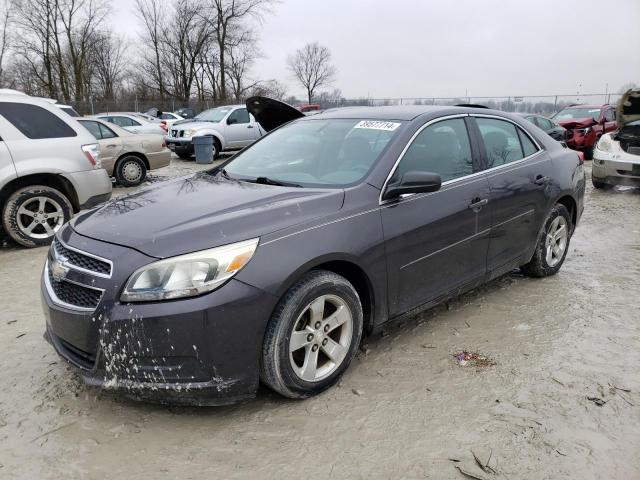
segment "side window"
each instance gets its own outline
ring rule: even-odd
[[[102,137],[100,129],[100,124],[98,123],[99,122],[82,120],[80,123],[97,139],[101,139]]]
[[[473,173],[473,165],[470,144],[467,130],[463,119],[452,119],[438,122],[424,129],[414,140],[403,156],[391,180],[392,183],[399,181],[406,172],[413,171],[425,171],[440,174],[443,182],[465,176]]]
[[[117,137],[117,136],[113,130],[102,124],[98,124],[100,129],[101,137],[104,139]]]
[[[613,109],[607,109],[605,112],[605,120],[609,122],[611,121],[615,121],[615,114]]]
[[[160,115],[160,119],[167,120],[171,120],[175,119],[175,116],[171,114],[167,113],[162,113],[164,114]]]
[[[44,108],[39,106],[25,103],[0,102],[0,114],[25,136],[31,139],[42,139],[72,137],[77,136],[77,133],[61,119]]]
[[[249,114],[246,108],[239,108],[231,113],[228,120],[232,120],[229,124],[233,123],[241,124],[245,123],[249,123]],[[235,123],[232,119],[236,119]]]
[[[141,124],[127,117],[115,116],[111,118],[113,123],[121,127],[125,127],[138,126]]]
[[[492,168],[519,160],[527,156],[523,150],[517,129],[514,124],[506,121],[494,119],[477,117],[476,120],[478,126],[484,143],[488,163],[487,168]]]
[[[535,145],[531,140],[522,130],[518,128],[518,132],[519,138],[521,143],[524,156],[525,157],[532,155],[538,151],[537,147]]]
[[[553,129],[553,125],[550,121],[545,118],[541,117],[537,117],[537,121],[540,128],[546,131]]]

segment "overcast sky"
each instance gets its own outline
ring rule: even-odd
[[[616,92],[622,84],[633,81],[640,84],[640,0],[288,0],[282,0],[265,19],[259,30],[264,57],[255,65],[253,76],[260,79],[276,79],[288,85],[291,93],[303,94],[286,68],[287,55],[308,42],[317,41],[330,48],[338,74],[334,85],[348,98],[367,96],[374,98],[401,97],[464,96],[466,88],[470,96],[571,94],[604,92],[607,82],[610,90]],[[117,30],[134,39],[137,25],[130,0],[113,0],[114,10],[112,20]]]

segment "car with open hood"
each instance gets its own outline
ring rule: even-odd
[[[617,126],[615,108],[610,105],[575,105],[565,108],[551,117],[556,122],[566,130],[566,137],[565,141],[570,148],[583,152],[585,159],[590,160],[593,158],[593,151],[596,144],[603,134],[616,130]]]
[[[602,135],[595,149],[592,170],[592,182],[595,188],[603,189],[612,187],[616,185],[622,185],[640,187],[640,89],[629,89],[619,101],[617,108],[617,115],[619,127],[617,131]]]
[[[236,151],[248,146],[263,136],[265,131],[248,110],[246,105],[228,105],[206,110],[197,115],[192,119],[173,122],[166,137],[166,142],[169,148],[181,158],[188,159],[194,154],[193,137],[209,136],[213,138],[213,159],[217,158],[221,152]]]
[[[141,184],[145,179],[148,171],[157,169],[170,165],[171,153],[167,148],[163,136],[158,134],[131,133],[113,124],[96,119],[88,118],[79,118],[78,122],[86,128],[97,140],[100,146],[102,166],[110,176],[114,177],[119,184],[126,187],[131,187]]]
[[[307,398],[335,385],[354,357],[362,337],[517,268],[533,277],[545,277],[559,272],[584,207],[585,173],[578,156],[522,117],[490,109],[428,106],[353,107],[331,110],[309,117],[290,106],[262,96],[248,99],[246,109],[269,133],[214,169],[160,183],[78,216],[58,233],[50,251],[40,280],[47,337],[60,356],[79,369],[87,384],[115,390],[137,399],[204,405],[231,403],[254,396],[260,381],[288,398]]]

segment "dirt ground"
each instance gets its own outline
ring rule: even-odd
[[[39,277],[47,249],[1,248],[0,256],[0,479],[121,479],[282,478],[413,478],[464,479],[460,469],[481,478],[538,479],[640,479],[640,241],[640,190],[593,191],[589,185],[584,216],[572,241],[567,261],[558,276],[538,281],[514,273],[365,341],[356,359],[338,387],[307,401],[289,401],[263,389],[252,402],[224,408],[170,408],[134,402],[88,389],[42,338],[44,322],[39,299]],[[188,172],[194,165],[176,160],[173,166],[153,174],[156,179]],[[465,350],[490,357],[478,367],[471,359],[463,367],[453,355]]]

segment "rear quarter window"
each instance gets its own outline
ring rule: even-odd
[[[0,114],[25,136],[31,139],[46,139],[57,138],[76,137],[77,133],[61,119],[44,108],[39,106],[25,103],[0,102]]]

